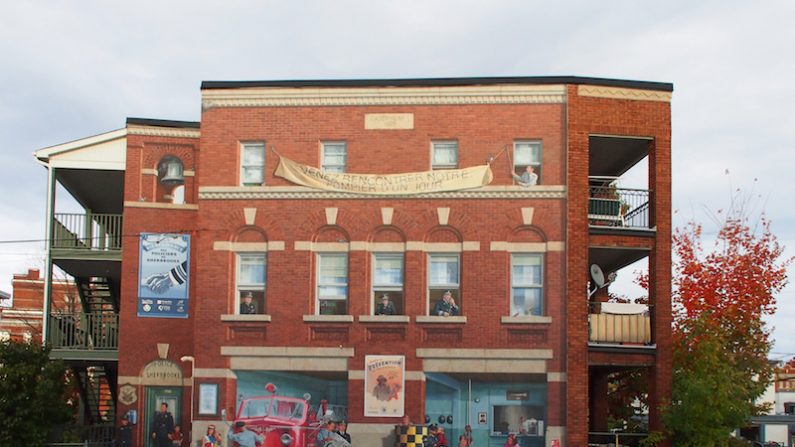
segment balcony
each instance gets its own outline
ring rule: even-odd
[[[69,249],[103,251],[116,251],[121,250],[122,214],[62,213],[56,213],[54,219],[54,237],[52,243],[52,249]]]
[[[588,212],[589,225],[593,226],[632,229],[648,229],[653,228],[650,218],[650,190],[642,189],[620,188],[616,186],[617,178],[611,177],[589,177],[590,186]]]
[[[601,344],[628,345],[651,345],[651,320],[648,306],[640,304],[591,302],[589,316],[589,342]]]
[[[76,359],[106,359],[111,360],[117,358],[118,346],[118,330],[119,314],[110,312],[88,313],[73,313],[55,312],[50,315],[48,335],[48,341],[53,350],[53,357]]]

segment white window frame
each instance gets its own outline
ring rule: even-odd
[[[538,184],[541,184],[541,174],[543,150],[542,142],[539,140],[515,140],[513,144],[513,168],[515,174],[521,176],[522,172],[524,172],[527,166],[533,166],[535,174],[538,175]],[[517,149],[518,145],[529,145],[537,147],[538,157],[538,161],[533,161],[528,164],[518,164]],[[521,168],[521,172],[517,172],[517,168]]]
[[[321,301],[346,301],[346,314],[349,314],[348,303],[347,303],[350,293],[350,272],[349,265],[350,261],[348,253],[332,252],[320,252],[316,254],[316,266],[315,277],[316,281],[315,292],[315,315],[321,315]],[[332,258],[335,257],[345,257],[345,280],[344,284],[336,283],[321,283],[321,271],[323,258]],[[331,297],[325,297],[321,298],[321,293],[320,291],[322,286],[341,287],[345,286],[345,296]]]
[[[431,170],[452,169],[457,169],[459,165],[460,157],[460,150],[459,146],[458,141],[454,140],[436,140],[431,142],[431,149],[430,147],[431,155]],[[455,145],[455,163],[437,163],[436,158],[436,152],[437,146],[448,145]]]
[[[510,287],[509,316],[526,316],[524,315],[515,315],[513,311],[514,295],[516,289],[540,289],[539,298],[540,311],[538,315],[530,314],[534,316],[543,316],[546,312],[545,308],[544,291],[545,257],[542,253],[524,252],[517,252],[510,255]],[[514,265],[516,257],[529,257],[539,258],[539,273],[540,283],[516,283],[514,276]]]
[[[266,154],[265,150],[266,146],[264,141],[257,141],[253,142],[240,142],[240,168],[239,172],[240,180],[239,182],[241,186],[259,186],[265,184],[265,176]],[[262,154],[262,164],[253,164],[249,165],[245,164],[245,153],[247,149],[260,149]],[[246,182],[245,173],[246,168],[259,168],[261,172],[261,177],[262,181],[258,183],[254,182]]]
[[[345,173],[347,170],[347,143],[343,141],[326,141],[321,143],[321,170],[332,173]],[[343,164],[328,163],[326,160],[326,150],[333,147],[342,148],[343,150]]]
[[[462,271],[461,266],[461,253],[429,253],[427,257],[427,276],[426,299],[427,308],[426,315],[430,315],[436,302],[431,302],[431,290],[457,290],[458,294],[453,296],[457,306],[459,307],[459,314],[461,316],[460,309],[462,309],[461,276]],[[457,283],[433,284],[432,279],[431,267],[433,258],[440,258],[443,257],[455,257],[457,260]]]
[[[385,252],[387,253],[372,253],[372,270],[371,274],[372,279],[372,283],[370,296],[374,298],[371,301],[371,309],[370,314],[374,315],[376,308],[380,301],[380,297],[376,296],[375,290],[387,292],[401,292],[402,308],[400,313],[396,308],[396,314],[401,315],[405,314],[406,299],[404,290],[405,284],[405,258],[404,253]],[[377,262],[379,258],[383,259],[394,258],[400,259],[401,271],[401,280],[399,284],[380,284],[376,282],[376,277]]]
[[[241,299],[241,290],[252,291],[261,291],[263,295],[263,302],[258,305],[258,314],[265,314],[267,305],[267,252],[238,252],[236,256],[235,285],[235,295],[234,314],[239,314]],[[243,264],[243,258],[254,258],[261,257],[262,259],[264,274],[262,283],[246,283],[241,281],[242,276],[241,272]]]

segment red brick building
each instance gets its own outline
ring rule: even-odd
[[[41,341],[44,298],[44,280],[40,274],[40,270],[31,268],[24,274],[14,274],[12,282],[12,292],[0,307],[0,339],[20,341]],[[53,292],[52,312],[64,312],[71,311],[80,306],[79,296],[74,284],[65,280],[56,280],[52,282]]]
[[[148,439],[149,423],[158,404],[167,401],[178,422],[201,435],[208,423],[221,423],[223,409],[231,419],[241,398],[264,393],[264,383],[274,382],[283,394],[300,396],[305,392],[346,408],[350,431],[359,445],[393,445],[393,427],[405,413],[414,421],[432,421],[444,427],[453,440],[470,424],[478,445],[502,445],[508,432],[521,432],[523,444],[583,446],[607,430],[607,395],[612,373],[638,369],[649,377],[649,429],[661,428],[656,406],[671,395],[670,319],[670,84],[575,77],[494,78],[203,83],[201,123],[129,118],[124,129],[40,150],[35,155],[50,173],[50,259],[93,293],[93,312],[106,335],[101,353],[81,357],[107,370],[118,390],[117,417],[134,409],[138,417],[136,440]],[[647,308],[598,303],[606,296],[602,277],[644,258],[648,260],[651,289]],[[366,364],[369,356],[402,356],[402,367],[388,380],[401,397],[379,403]],[[57,181],[86,208],[86,214],[59,214],[53,205]],[[623,188],[614,181],[632,170],[641,171],[639,188]],[[285,174],[284,159],[293,160],[300,179]],[[81,358],[80,349],[55,349],[66,358]],[[375,315],[388,300],[391,315]],[[446,290],[456,304],[441,304]],[[48,332],[64,331],[52,322]]]

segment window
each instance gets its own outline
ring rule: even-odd
[[[539,254],[512,254],[511,259],[511,316],[542,315],[542,310],[543,274],[542,270],[543,256]]]
[[[331,173],[343,173],[346,171],[347,157],[347,150],[346,143],[342,142],[324,142],[321,149],[322,153],[322,170]]]
[[[518,182],[525,183],[529,186],[537,184],[541,184],[541,143],[537,141],[518,141],[514,143],[514,179]],[[528,174],[528,167],[532,167],[532,171]],[[534,179],[532,174],[535,174]]]
[[[458,254],[433,254],[429,256],[428,294],[429,298],[429,315],[435,315],[434,310],[436,306],[440,301],[445,291],[449,290],[456,305],[459,309],[458,315],[461,315],[460,311],[461,307],[460,284],[460,259]]]
[[[264,314],[266,310],[265,304],[266,268],[266,255],[263,253],[246,253],[237,255],[238,262],[236,283],[236,305],[237,313],[242,314]]]
[[[265,143],[260,142],[256,143],[243,143],[241,146],[241,164],[240,181],[242,186],[258,186],[264,184],[265,152]]]
[[[391,254],[374,254],[373,269],[373,304],[372,308],[374,314],[379,314],[379,304],[382,304],[382,297],[385,293],[394,310],[394,315],[400,315],[404,314],[403,274],[403,254],[389,253]],[[388,304],[384,304],[380,309],[389,308]],[[386,309],[385,315],[391,314]]]
[[[432,142],[432,169],[454,169],[458,167],[458,143],[454,141],[438,141],[436,142]]]
[[[323,315],[343,315],[347,314],[348,281],[348,254],[341,254],[317,253],[317,313]]]

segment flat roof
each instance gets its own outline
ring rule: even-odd
[[[178,128],[200,128],[200,122],[190,121],[185,121],[167,120],[146,118],[128,117],[126,120],[127,125],[137,125],[161,127]]]
[[[572,76],[518,76],[516,77],[472,77],[450,78],[410,78],[388,79],[349,79],[327,80],[283,80],[261,81],[203,81],[200,89],[230,89],[260,87],[404,87],[423,87],[484,85],[507,84],[585,84],[673,92],[673,83]]]

